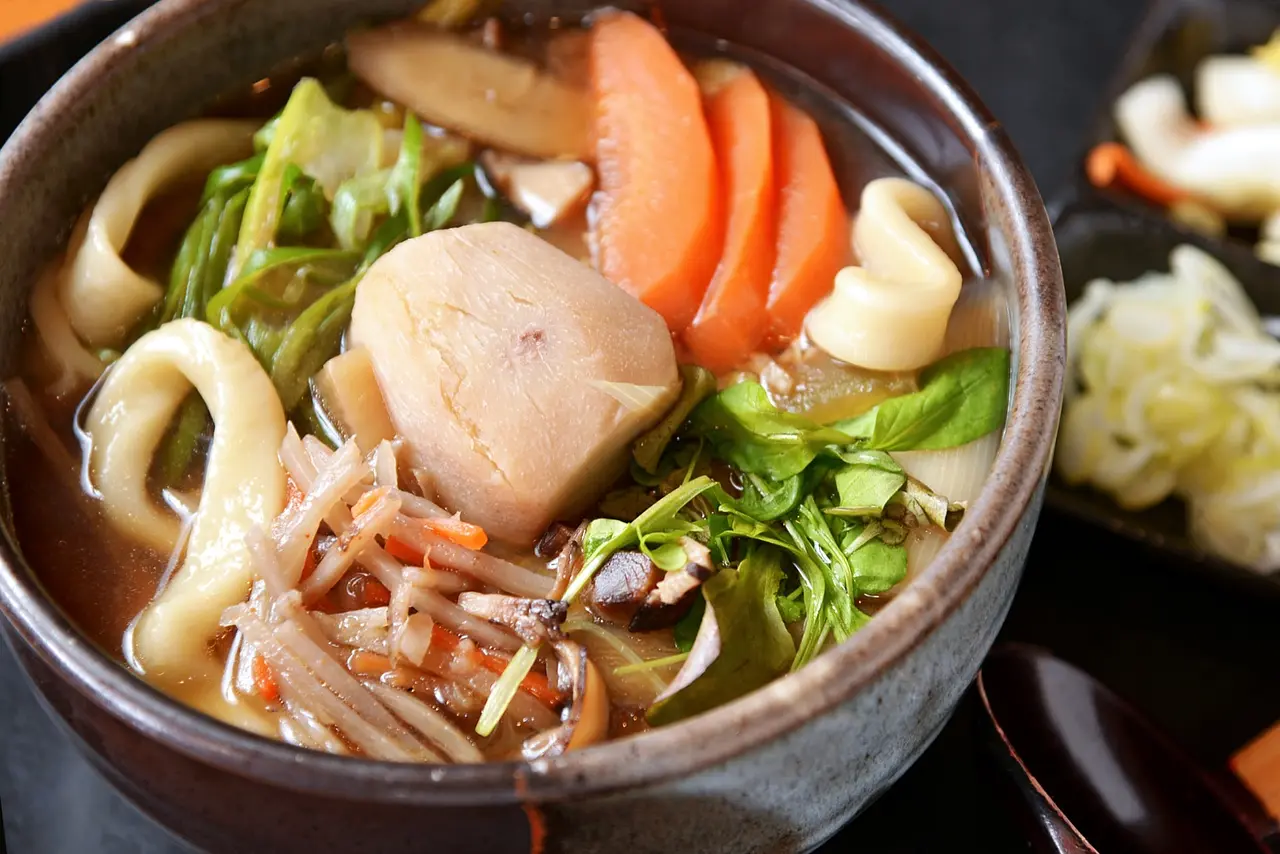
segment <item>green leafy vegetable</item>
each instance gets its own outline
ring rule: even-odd
[[[687,653],[691,650],[696,638],[706,607],[706,599],[700,587],[689,611],[675,624],[673,631],[673,638],[676,648],[682,653]]]
[[[785,623],[791,624],[802,620],[805,615],[804,605],[798,597],[804,592],[798,587],[792,594],[777,596],[777,605],[780,615]]]
[[[248,200],[236,250],[235,268],[242,269],[253,253],[271,247],[276,239],[284,209],[288,166],[293,165],[315,180],[327,196],[333,195],[344,180],[377,171],[381,162],[383,130],[376,116],[368,110],[351,111],[335,106],[315,78],[304,78],[295,87],[287,104],[274,124],[258,175]]]
[[[679,369],[682,381],[682,388],[679,398],[660,422],[635,441],[632,451],[634,460],[643,471],[652,475],[657,474],[663,453],[692,411],[704,400],[715,392],[717,383],[713,374],[700,366],[692,365],[681,365]]]
[[[900,465],[883,451],[859,451],[846,455],[846,465],[834,473],[834,482],[838,495],[839,507],[826,509],[828,514],[859,516],[882,515],[886,505],[905,485],[907,478]]]
[[[606,519],[592,520],[584,536],[584,566],[569,585],[563,597],[563,601],[572,601],[609,557],[617,551],[638,546],[642,537],[660,531],[677,532],[682,536],[691,533],[699,527],[680,517],[680,512],[698,496],[719,485],[712,479],[704,476],[691,481],[661,498],[630,523]]]
[[[735,568],[723,569],[702,585],[707,605],[698,636],[682,669],[670,686],[649,708],[646,718],[655,725],[667,724],[705,711],[746,694],[786,672],[796,655],[796,646],[777,608],[777,593],[783,577],[782,553],[771,547],[757,547]]]
[[[908,557],[906,547],[900,543],[891,545],[878,538],[868,540],[848,555],[859,592],[868,595],[879,595],[889,591],[906,577]]]
[[[915,515],[921,523],[927,522],[947,532],[952,532],[962,519],[965,511],[964,503],[953,503],[914,478],[908,478],[902,491],[896,498],[895,502],[904,508],[906,512]]]
[[[1010,354],[1005,348],[974,348],[955,353],[924,369],[920,375],[920,391],[883,401],[861,416],[837,423],[834,427],[857,440],[864,447],[882,450],[930,450],[954,447],[973,441],[1000,428],[1004,423],[1008,401]]]
[[[705,401],[695,409],[690,418],[690,433],[710,442],[717,456],[732,464],[744,473],[758,475],[778,481],[800,474],[826,446],[848,444],[852,438],[839,430],[818,425],[801,416],[779,410],[770,401],[763,387],[754,382],[744,381],[727,388]]]

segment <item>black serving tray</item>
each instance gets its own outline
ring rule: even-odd
[[[1079,298],[1088,282],[1098,277],[1124,283],[1150,270],[1167,271],[1170,250],[1183,243],[1194,244],[1220,260],[1241,282],[1262,315],[1280,315],[1280,268],[1256,259],[1251,244],[1234,233],[1220,239],[1205,237],[1170,220],[1161,209],[1122,189],[1100,189],[1090,185],[1084,170],[1085,155],[1096,144],[1117,138],[1112,112],[1113,101],[1131,85],[1153,74],[1170,74],[1179,79],[1190,94],[1195,66],[1206,56],[1219,53],[1239,53],[1267,40],[1280,25],[1280,3],[1275,0],[1156,0],[1138,29],[1101,103],[1098,114],[1071,169],[1070,178],[1049,204],[1060,254],[1068,304]],[[1280,600],[1280,573],[1265,575],[1209,554],[1196,546],[1188,536],[1184,505],[1175,498],[1143,511],[1123,511],[1106,495],[1088,487],[1069,487],[1055,475],[1050,481],[1046,501],[1049,507],[1133,540],[1156,552],[1175,559],[1174,564],[1204,579],[1235,585],[1252,593]]]

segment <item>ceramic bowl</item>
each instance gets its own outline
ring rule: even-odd
[[[41,697],[106,775],[147,813],[184,837],[211,851],[384,851],[428,848],[453,852],[800,851],[817,846],[885,790],[929,745],[972,680],[1009,607],[1037,519],[1058,420],[1064,359],[1064,306],[1057,254],[1039,195],[1000,127],[943,61],[875,9],[842,0],[757,0],[745,15],[738,0],[682,0],[661,9],[673,32],[727,40],[771,73],[799,74],[881,132],[946,191],[986,273],[999,283],[1008,304],[1016,369],[1011,414],[989,482],[962,525],[931,565],[852,639],[800,671],[724,707],[676,725],[544,762],[440,767],[383,764],[312,753],[245,734],[194,713],[152,690],[90,644],[45,596],[6,529],[0,548],[0,608],[8,618],[8,638]],[[297,56],[316,51],[358,22],[407,14],[415,0],[163,0],[90,53],[35,108],[0,153],[0,369],[11,374],[35,271],[58,251],[80,209],[149,137]],[[578,16],[595,4],[581,0],[509,0],[501,13],[512,17]]]

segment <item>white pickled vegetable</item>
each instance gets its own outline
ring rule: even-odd
[[[1274,155],[1280,150],[1280,118],[1256,124],[1202,127],[1189,113],[1181,85],[1169,75],[1155,75],[1132,86],[1116,102],[1114,112],[1119,131],[1140,161],[1156,176],[1206,202],[1231,220],[1256,221],[1280,207],[1280,159]]]
[[[1149,273],[1123,286],[1104,280],[1093,281],[1070,311],[1068,335],[1072,374],[1056,459],[1058,471],[1068,483],[1087,483],[1111,494],[1122,507],[1139,510],[1175,495],[1188,502],[1190,532],[1201,547],[1262,572],[1280,568],[1280,349],[1236,280],[1214,259],[1192,246],[1180,246],[1170,254],[1170,273]]]

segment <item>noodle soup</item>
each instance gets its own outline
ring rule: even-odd
[[[165,131],[114,176],[33,293],[25,370],[7,384],[11,413],[23,428],[9,449],[19,541],[51,592],[88,635],[148,682],[214,718],[307,748],[395,761],[461,762],[550,756],[702,713],[798,668],[853,634],[936,553],[984,482],[1006,413],[1009,367],[1005,316],[976,270],[943,200],[862,135],[856,120],[814,90],[768,81],[724,55],[677,53],[652,23],[628,13],[601,13],[577,27],[512,32],[491,21],[458,27],[438,4],[415,20],[355,33],[307,72],[262,82],[258,96]]]

